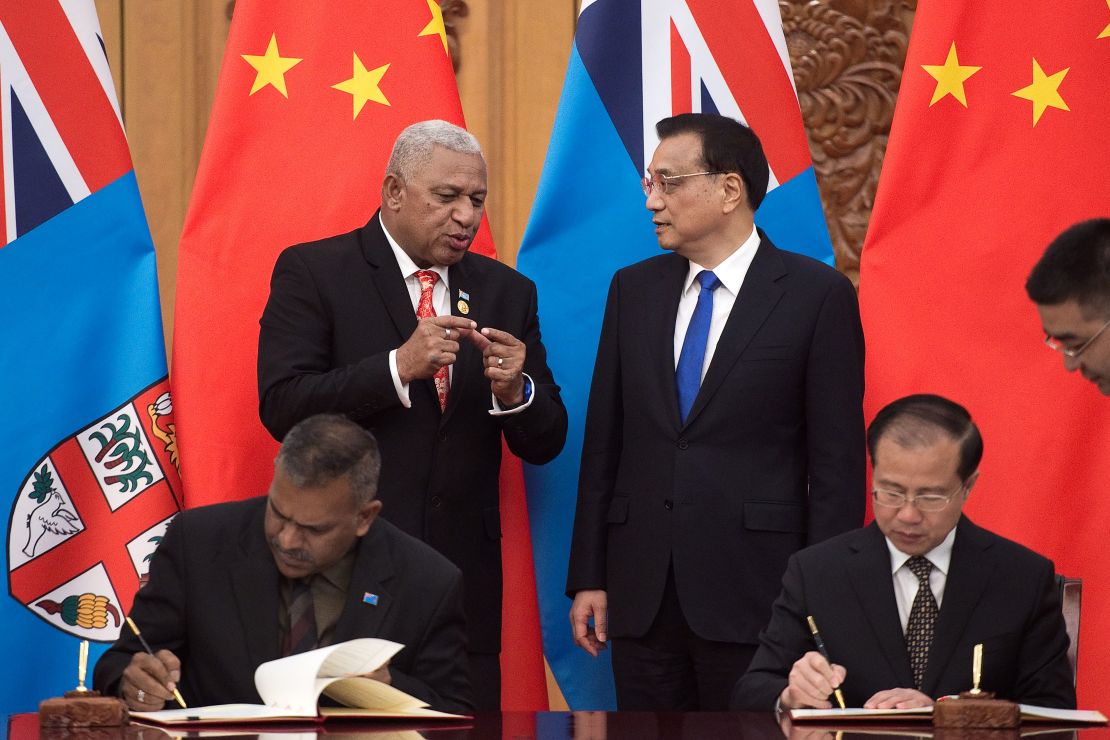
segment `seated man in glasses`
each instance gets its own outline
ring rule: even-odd
[[[1071,226],[1054,239],[1033,269],[1026,283],[1027,294],[1037,306],[1045,333],[1045,344],[1061,353],[1065,369],[1070,372],[1079,370],[1086,379],[1096,385],[1103,395],[1110,396],[1110,338],[1102,337],[1110,326],[1110,219],[1102,218],[1082,222]]]
[[[983,644],[981,689],[1008,700],[1051,707],[1075,708],[1074,678],[1067,658],[1068,643],[1052,561],[975,525],[961,511],[978,478],[983,443],[978,429],[964,407],[935,395],[914,395],[897,400],[880,411],[868,429],[867,441],[873,467],[874,521],[868,526],[797,552],[790,560],[772,616],[748,672],[739,680],[732,697],[733,709],[829,708],[831,695],[839,688],[848,707],[905,708],[931,705],[936,698],[971,689],[974,645]],[[806,620],[812,617],[823,640],[824,656]]]

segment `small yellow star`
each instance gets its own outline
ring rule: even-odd
[[[1106,25],[1108,26],[1101,32],[1097,38],[1100,39],[1106,38],[1110,38],[1110,25]],[[1110,0],[1107,0],[1108,9],[1110,7]]]
[[[279,53],[275,34],[272,35],[264,56],[243,54],[242,58],[256,70],[257,74],[249,94],[253,94],[267,85],[271,85],[286,98],[288,98],[284,74],[297,64],[301,62],[302,58],[281,57]]]
[[[379,84],[390,65],[387,64],[372,70],[367,70],[356,53],[353,57],[353,74],[351,78],[331,86],[334,88],[352,95],[353,107],[353,119],[357,117],[367,101],[373,101],[387,106],[391,105],[380,89]]]
[[[1030,85],[1010,94],[1031,101],[1033,105],[1033,126],[1036,126],[1040,118],[1048,107],[1071,111],[1058,92],[1058,88],[1070,69],[1066,68],[1052,75],[1046,75],[1034,57],[1033,62],[1033,80]]]
[[[436,0],[427,0],[428,7],[431,12],[432,18],[418,36],[420,37],[434,35],[440,35],[445,53],[449,53],[448,48],[447,35],[441,9]]]
[[[923,69],[937,81],[930,103],[930,107],[947,95],[951,95],[966,108],[967,102],[963,83],[973,75],[983,68],[979,66],[961,66],[958,59],[955,44],[953,41],[944,65],[922,65]]]

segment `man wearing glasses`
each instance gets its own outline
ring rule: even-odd
[[[938,697],[971,689],[974,645],[983,644],[981,689],[1011,701],[1061,708],[1075,708],[1074,677],[1067,658],[1068,643],[1052,561],[973,524],[961,511],[978,478],[983,445],[979,430],[964,407],[936,395],[914,395],[897,400],[880,411],[868,429],[868,446],[873,466],[874,523],[798,553],[790,560],[772,616],[748,672],[737,685],[732,704],[737,709],[829,708],[834,689],[839,688],[848,707],[901,708],[928,706]],[[807,616],[818,625],[826,657],[818,650]]]
[[[662,254],[618,271],[611,284],[589,399],[567,589],[574,600],[569,617],[576,643],[595,657],[611,637],[618,707],[633,710],[724,710],[734,685],[754,653],[789,555],[803,547],[861,525],[865,503],[862,334],[855,293],[848,279],[815,260],[778,249],[754,224],[754,214],[767,190],[770,170],[757,136],[742,123],[716,114],[684,114],[658,122],[659,142],[642,185]]]
[[[1103,337],[1110,325],[1110,218],[1090,220],[1073,225],[1058,236],[1048,247],[1032,271],[1026,283],[1027,295],[1035,302],[1042,321],[1047,346],[1061,353],[1065,369],[1071,372],[1078,369],[1086,379],[1095,384],[1103,395],[1110,396],[1110,338]]]

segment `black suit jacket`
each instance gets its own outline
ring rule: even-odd
[[[152,559],[149,582],[138,591],[130,613],[155,652],[167,648],[182,660],[180,690],[189,705],[262,702],[254,686],[254,671],[261,663],[281,657],[277,621],[280,604],[280,577],[264,534],[265,497],[186,510],[175,517]],[[392,685],[442,710],[469,711],[472,706],[465,649],[465,631],[459,570],[428,546],[403,533],[380,518],[358,542],[347,600],[333,634],[333,644],[363,636],[393,640],[407,646],[391,660]],[[117,642],[99,659],[94,672],[94,687],[110,695],[118,695],[120,679],[133,654],[144,648],[126,628]],[[379,595],[376,607],[362,602],[365,592]]]
[[[689,262],[675,253],[658,256],[618,271],[611,283],[589,400],[567,590],[607,589],[610,634],[617,637],[644,635],[655,616],[672,560],[680,605],[691,628],[704,639],[755,644],[767,618],[789,555],[802,547],[861,525],[865,501],[865,459],[862,408],[864,347],[856,297],[851,282],[827,266],[804,256],[778,250],[761,232],[761,240],[685,425],[679,419],[673,350],[675,316]]]
[[[516,415],[490,416],[491,392],[479,350],[463,340],[454,368],[447,409],[441,412],[432,379],[412,382],[409,389],[411,408],[404,408],[397,396],[388,365],[388,353],[407,341],[418,321],[398,266],[376,215],[366,226],[346,234],[286,249],[279,257],[273,272],[270,297],[261,320],[258,363],[261,421],[278,441],[297,422],[318,412],[342,413],[371,430],[383,453],[379,497],[384,503],[382,515],[406,532],[429,543],[463,570],[470,652],[496,653],[500,650],[501,580],[499,477],[503,435],[513,453],[533,464],[544,464],[560,452],[565,441],[567,418],[541,342],[535,285],[516,271],[484,256],[469,254],[449,269],[450,304],[457,316],[460,291],[469,295],[467,319],[511,333],[527,345],[525,370],[534,381],[532,405]]]
[[[933,698],[970,689],[973,646],[984,643],[981,689],[1013,701],[1052,707],[1074,708],[1076,702],[1072,673],[1067,657],[1068,642],[1052,562],[1015,543],[976,526],[964,516],[958,523],[949,569],[922,690]],[[889,551],[880,529],[874,524],[797,553],[790,561],[771,619],[747,674],[738,682],[731,702],[736,709],[770,710],[786,685],[792,664],[815,647],[804,618],[813,615],[833,662],[845,666],[846,678],[842,688],[848,706],[858,707],[878,691],[915,685],[895,600]]]

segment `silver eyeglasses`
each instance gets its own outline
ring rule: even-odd
[[[936,493],[928,493],[912,496],[902,492],[879,488],[872,488],[873,499],[876,505],[891,508],[900,508],[907,503],[913,505],[920,511],[938,511],[944,509],[954,497],[964,490],[966,483],[961,483],[956,490],[948,494]]]
[[[706,171],[685,174],[673,175],[665,175],[661,173],[657,173],[642,178],[641,182],[644,194],[649,197],[654,189],[658,189],[663,194],[667,194],[671,193],[674,186],[678,184],[678,181],[689,177],[713,175],[726,174],[725,172],[719,171]]]
[[[1046,346],[1053,350],[1061,353],[1066,358],[1073,359],[1081,355],[1110,325],[1110,321],[1107,321],[1097,332],[1081,345],[1075,348],[1069,348],[1065,346],[1055,337],[1048,335],[1045,336],[1044,342]]]

